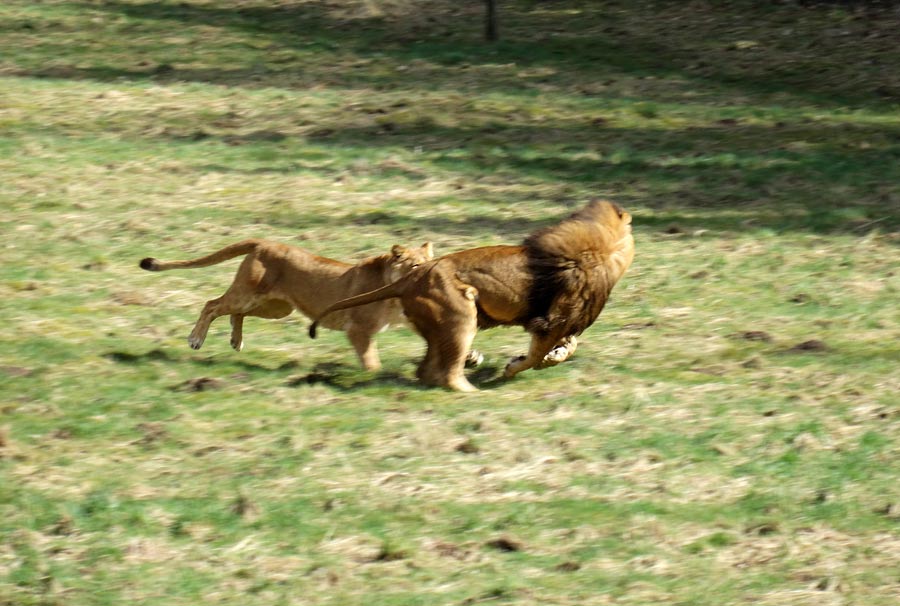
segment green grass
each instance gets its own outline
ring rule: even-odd
[[[898,598],[898,293],[900,289],[900,87],[896,13],[847,3],[539,2],[501,3],[501,42],[481,42],[481,5],[444,2],[172,1],[13,1],[0,6],[0,314],[0,606],[192,605],[675,604],[894,605]],[[136,268],[141,257],[187,258],[245,237],[268,237],[349,261],[431,239],[439,254],[481,245],[516,242],[595,196],[612,197],[634,214],[636,261],[570,362],[504,382],[497,379],[508,357],[522,352],[528,337],[518,329],[484,331],[474,345],[488,355],[484,368],[469,373],[481,392],[473,397],[420,387],[413,376],[424,343],[405,327],[378,335],[383,371],[362,372],[344,336],[331,330],[310,342],[303,317],[245,323],[245,352],[229,349],[227,321],[215,323],[201,352],[184,341],[203,303],[223,292],[237,264],[157,275]]]

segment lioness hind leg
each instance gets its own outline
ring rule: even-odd
[[[217,318],[224,315],[245,315],[255,307],[256,303],[255,298],[248,298],[232,285],[222,297],[208,301],[205,305],[188,339],[189,345],[194,349],[200,349],[205,340],[211,323]],[[242,319],[237,322],[238,330],[238,336],[242,338]],[[234,347],[234,333],[231,340]]]
[[[220,311],[222,302],[225,296],[208,301],[205,305],[199,317],[188,338],[188,342],[191,348],[196,350],[200,349],[207,335],[209,327],[213,320],[224,314]]]

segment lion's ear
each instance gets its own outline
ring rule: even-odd
[[[398,244],[396,244],[392,247],[391,251],[392,255],[396,257],[400,257],[401,256],[406,252],[406,248]]]
[[[425,242],[422,246],[424,253],[428,259],[432,259],[434,255],[433,252],[433,245],[431,241]]]

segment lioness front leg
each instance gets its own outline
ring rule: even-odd
[[[240,352],[243,347],[243,341],[242,334],[244,315],[242,314],[231,314],[230,319],[232,329],[230,341],[231,347],[236,351]]]
[[[244,318],[250,316],[273,319],[278,319],[288,316],[293,310],[291,303],[278,299],[266,299],[254,298],[244,303],[245,313],[232,313],[230,317],[232,329],[230,343],[233,349],[239,352],[243,349],[243,334],[242,334]]]
[[[224,296],[217,299],[211,300],[206,303],[199,317],[188,338],[188,342],[191,348],[196,350],[200,349],[206,338],[211,322],[223,314],[219,311]]]
[[[249,296],[238,286],[233,283],[222,297],[208,301],[203,310],[188,339],[189,345],[194,349],[199,349],[205,341],[211,322],[222,315],[230,315],[232,327],[231,345],[239,351],[242,346],[242,337],[243,317],[248,314],[255,315],[258,310],[264,308],[257,308],[258,301],[254,296]],[[289,314],[291,309],[288,303],[283,303],[277,308]],[[269,315],[264,317],[282,317],[279,315]]]

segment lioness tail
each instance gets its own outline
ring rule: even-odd
[[[166,262],[150,257],[142,259],[139,264],[141,268],[150,271],[163,271],[173,269],[198,268],[214,265],[235,257],[253,252],[262,240],[256,239],[248,239],[228,246],[218,251],[206,256],[191,260]]]

